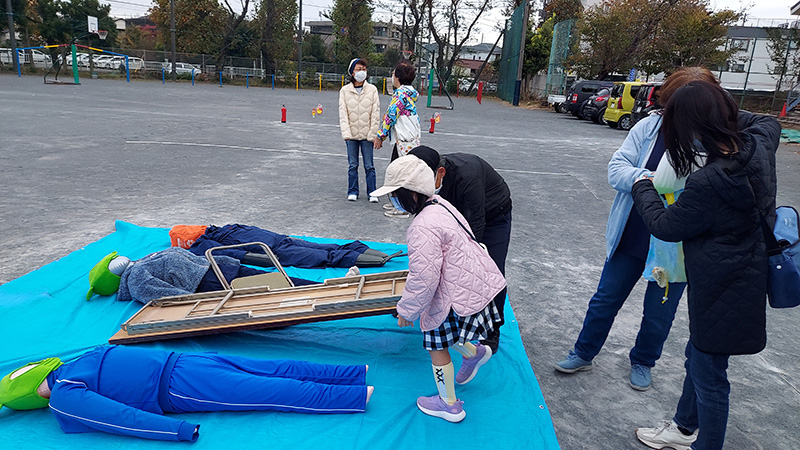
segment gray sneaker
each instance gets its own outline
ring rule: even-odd
[[[684,435],[678,428],[677,424],[671,421],[661,421],[655,428],[637,428],[635,432],[638,439],[645,445],[651,448],[656,449],[691,450],[691,445],[697,438],[698,430],[696,430],[690,435]]]
[[[593,367],[591,361],[584,360],[577,355],[574,350],[570,350],[565,360],[555,363],[554,367],[557,371],[570,374],[574,372],[591,370]]]
[[[651,378],[651,368],[640,364],[632,364],[630,375],[630,385],[634,390],[643,391],[650,390],[652,381]]]
[[[410,217],[410,214],[406,212],[402,212],[396,209],[392,209],[390,210],[384,211],[384,215],[387,217],[394,218],[406,218]]]

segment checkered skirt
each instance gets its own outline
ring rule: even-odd
[[[463,344],[470,341],[486,339],[487,335],[494,330],[494,323],[500,321],[500,314],[492,300],[482,311],[469,316],[463,317],[459,316],[451,309],[443,323],[437,328],[423,333],[423,347],[427,350],[441,350],[449,347],[457,343]]]

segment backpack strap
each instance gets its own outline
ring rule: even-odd
[[[452,211],[443,204],[439,203],[437,199],[432,199],[425,203],[425,206],[432,204],[442,206],[456,221],[459,225],[470,237],[474,241],[480,244],[480,243],[469,229],[456,217]]]

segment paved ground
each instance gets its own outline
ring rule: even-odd
[[[226,86],[85,80],[81,86],[44,86],[40,77],[0,75],[0,227],[4,235],[0,256],[0,283],[12,280],[112,232],[115,218],[142,225],[167,227],[181,223],[247,223],[288,234],[403,242],[408,221],[383,218],[381,206],[365,202],[365,192],[357,203],[346,202],[346,156],[338,129],[337,93],[262,89]],[[587,303],[597,284],[604,257],[604,228],[613,193],[606,180],[606,164],[626,133],[554,113],[513,108],[490,100],[479,106],[474,99],[457,99],[455,111],[442,111],[436,134],[423,133],[422,142],[444,152],[464,151],[477,154],[494,164],[510,185],[514,201],[512,241],[507,264],[511,303],[518,318],[527,353],[550,408],[558,437],[563,449],[640,449],[632,430],[672,416],[679,395],[683,373],[683,349],[689,332],[684,303],[654,373],[654,388],[641,394],[628,387],[628,355],[638,327],[644,283],[640,283],[619,316],[593,371],[569,376],[555,373],[551,364],[565,355],[579,332]],[[761,354],[731,358],[732,405],[726,449],[800,449],[800,391],[799,310],[768,311],[769,344]],[[797,147],[782,146],[778,151],[779,203],[800,206],[800,154]],[[387,149],[375,152],[379,183],[388,162]],[[420,111],[424,126],[436,110],[426,109],[422,99]],[[287,105],[289,123],[279,123],[281,104]],[[325,113],[313,118],[310,111],[321,103]]]

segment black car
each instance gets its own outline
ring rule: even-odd
[[[595,94],[591,96],[583,107],[580,112],[581,117],[588,120],[605,125],[606,123],[605,119],[603,118],[610,94],[610,89],[603,88]]]
[[[601,89],[606,88],[610,88],[614,85],[614,81],[602,80],[584,80],[573,83],[567,94],[566,99],[567,110],[575,116],[580,117],[581,108],[586,105],[590,97]]]
[[[663,83],[649,83],[641,86],[639,91],[635,98],[633,108],[631,113],[631,117],[634,124],[643,118],[648,116],[651,111],[656,109],[660,109],[663,107],[659,103],[657,97],[657,93]]]

